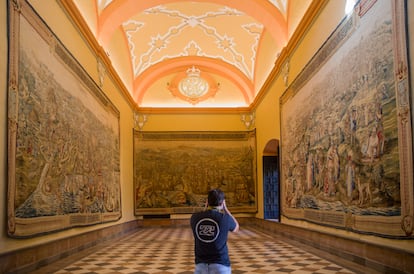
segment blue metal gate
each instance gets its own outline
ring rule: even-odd
[[[280,198],[279,175],[279,157],[275,156],[263,156],[263,168],[264,190],[264,219],[275,219],[279,220],[280,216]]]

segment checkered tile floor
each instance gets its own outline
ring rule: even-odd
[[[122,273],[166,273],[176,273],[189,274],[194,272],[193,238],[191,231],[188,227],[152,227],[142,229],[129,236],[86,250],[38,270],[33,273],[55,273],[60,274],[71,273],[78,274],[111,273],[115,274]],[[306,250],[302,246],[297,246],[249,227],[241,229],[238,233],[230,234],[229,239],[229,248],[233,274],[244,273],[326,273],[368,273],[367,271],[339,265],[338,261],[333,262],[329,259],[325,259]]]

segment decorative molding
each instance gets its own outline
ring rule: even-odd
[[[197,104],[210,98],[215,96],[215,95],[219,89],[219,85],[209,73],[203,72],[199,69],[193,66],[184,72],[178,73],[168,85],[168,89],[172,95],[180,99],[188,102],[193,105]],[[185,81],[189,84],[194,84],[199,85],[201,80],[205,84],[204,89],[207,85],[207,90],[202,93],[198,96],[193,96],[184,94],[181,89],[183,84]],[[190,88],[196,88],[194,87],[187,87]]]
[[[358,15],[361,17],[363,17],[376,2],[378,0],[361,0],[358,6],[359,12],[358,10]]]
[[[357,27],[356,25],[357,21],[355,18],[355,13],[351,14],[353,15],[348,16],[332,34],[324,44],[304,67],[301,72],[293,81],[288,88],[285,93],[291,93],[295,94],[312,76],[318,72],[321,67],[336,51],[346,40],[350,37]],[[290,96],[282,95],[282,99]]]
[[[289,74],[290,66],[290,62],[291,61],[287,60],[286,61],[282,68],[282,73],[285,86],[286,87],[288,87],[289,83]]]
[[[107,72],[114,82],[115,86],[121,91],[121,93],[130,106],[132,108],[136,107],[136,103],[133,99],[132,96],[126,87],[123,81],[117,73],[114,68],[109,58],[109,53],[106,52],[98,42],[80,13],[74,2],[70,0],[60,0],[58,2],[67,13],[70,19],[79,31],[82,37],[84,37],[87,43],[86,44],[91,47],[92,53],[98,56],[105,67]]]
[[[253,128],[255,124],[255,112],[250,112],[252,113],[245,114],[241,114],[240,116],[241,120],[245,126],[247,130],[249,130]]]
[[[279,55],[275,63],[275,65],[265,82],[256,96],[253,102],[249,107],[252,110],[256,108],[265,96],[270,89],[271,86],[277,78],[281,75],[283,66],[290,58],[294,53],[297,48],[300,44],[302,40],[306,35],[309,30],[320,13],[329,1],[330,0],[322,0],[318,1],[312,1],[312,2],[292,36],[289,40],[287,44],[282,50]]]
[[[139,114],[141,113],[134,112],[134,129],[140,131],[142,131],[144,126],[147,121],[148,118],[147,114]]]
[[[101,58],[99,57],[97,57],[97,68],[99,79],[99,86],[102,88],[104,84],[104,80],[106,73],[106,68]]]

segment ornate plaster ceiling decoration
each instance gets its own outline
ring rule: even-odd
[[[242,1],[226,0],[195,0],[191,1],[163,0],[142,1],[138,0],[63,0],[67,8],[71,9],[71,14],[79,21],[79,17],[83,20],[98,43],[106,53],[114,69],[128,91],[138,108],[247,108],[251,106],[273,68],[278,56],[287,43],[291,29],[297,25],[312,0],[303,0],[300,5],[291,4],[292,0],[246,0]]]
[[[214,82],[214,78],[207,73],[202,73],[199,69],[194,66],[190,67],[192,68],[187,69],[185,73],[180,73],[176,75],[172,81],[172,83],[168,83],[168,88],[172,94],[172,95],[181,99],[189,102],[193,105],[195,105],[202,101],[215,96],[217,92],[219,87],[219,83]]]

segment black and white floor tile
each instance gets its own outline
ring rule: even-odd
[[[81,274],[109,273],[161,274],[175,273],[188,274],[193,273],[194,268],[193,237],[189,227],[152,227],[141,229],[131,235],[83,251],[39,269],[32,273]],[[240,229],[239,233],[231,233],[229,239],[229,249],[232,266],[233,274],[252,273],[285,273],[300,274],[313,273],[317,274],[350,273],[376,273],[362,268],[354,264],[328,255],[324,259],[323,252],[314,252],[309,248],[269,235],[250,227]]]

